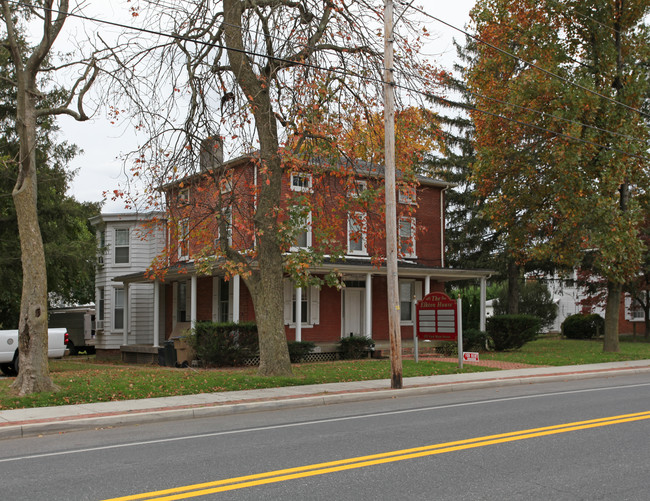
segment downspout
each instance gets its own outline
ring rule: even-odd
[[[444,194],[448,187],[448,186],[442,188],[440,196],[440,227],[441,235],[440,233],[441,251],[441,268],[445,268],[445,262],[444,258],[445,254],[445,247],[444,232],[445,228],[444,207]]]

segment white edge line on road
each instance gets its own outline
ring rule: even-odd
[[[221,436],[289,428],[313,425],[317,424],[338,422],[420,412],[424,412],[445,409],[498,403],[503,402],[572,394],[623,389],[650,386],[650,382],[645,383],[597,388],[552,392],[533,395],[526,395],[518,396],[442,405],[411,409],[389,411],[344,417],[321,419],[295,423],[290,423],[249,428],[237,430],[222,431],[193,435],[109,445],[65,451],[28,455],[10,458],[0,458],[0,463],[14,462],[32,459],[78,454],[105,450],[118,449],[148,445],[200,439]]]

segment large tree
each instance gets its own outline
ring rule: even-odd
[[[16,97],[15,125],[19,148],[16,158],[10,160],[16,172],[12,196],[15,206],[20,243],[23,281],[19,322],[19,353],[21,370],[12,386],[20,395],[29,393],[56,389],[49,375],[47,356],[47,284],[45,256],[37,209],[37,133],[40,121],[48,117],[65,114],[82,121],[88,118],[83,109],[83,97],[96,75],[92,64],[87,66],[68,89],[56,85],[52,78],[57,66],[50,64],[52,47],[68,16],[69,0],[44,0],[32,2],[13,2],[2,0],[0,4],[3,29],[1,31],[3,57],[10,61],[10,77],[5,79],[5,84],[12,87]],[[68,107],[76,97],[77,109]],[[33,44],[31,36],[37,38]]]
[[[286,254],[302,217],[286,217],[283,207],[308,203],[301,194],[294,201],[281,200],[281,189],[289,169],[311,171],[325,168],[340,178],[353,176],[356,172],[350,166],[355,155],[339,139],[356,124],[382,110],[383,41],[381,35],[383,4],[372,0],[354,2],[311,0],[238,1],[208,2],[196,0],[170,6],[168,2],[149,1],[149,9],[138,13],[150,29],[175,35],[173,41],[162,36],[148,56],[115,56],[125,78],[119,78],[120,89],[132,98],[141,97],[144,89],[155,93],[155,101],[134,100],[133,111],[142,111],[137,122],[151,137],[134,167],[139,178],[148,176],[152,186],[182,178],[199,170],[201,152],[222,141],[232,153],[250,153],[258,166],[259,178],[254,190],[254,210],[249,231],[254,234],[255,248],[241,252],[222,238],[219,254],[226,261],[222,266],[228,272],[242,275],[253,299],[260,340],[260,375],[291,374],[283,321],[283,276],[288,270],[299,284],[310,281],[309,266],[318,253]],[[436,72],[418,56],[420,30],[409,20],[409,10],[405,9],[395,32],[397,82],[431,90],[437,81]],[[224,209],[215,206],[215,214]]]
[[[480,0],[472,13],[476,35],[484,44],[478,44],[479,56],[469,73],[469,86],[476,94],[476,144],[478,155],[474,175],[479,191],[490,200],[486,210],[496,227],[506,229],[509,246],[520,251],[519,260],[548,259],[565,267],[579,266],[587,254],[595,270],[608,281],[604,350],[618,351],[618,314],[622,285],[638,271],[644,249],[638,233],[644,219],[642,196],[648,189],[647,154],[648,135],[647,116],[639,111],[648,92],[647,74],[639,63],[648,59],[648,29],[645,22],[650,6],[645,0],[531,1]]]
[[[43,239],[46,264],[49,303],[84,304],[94,302],[94,271],[96,260],[96,237],[89,225],[88,219],[101,211],[98,203],[80,202],[67,194],[72,174],[64,169],[68,159],[58,157],[54,150],[47,155],[39,149],[37,155],[38,195],[38,215]],[[1,197],[0,204],[0,281],[3,285],[0,291],[0,328],[16,328],[19,318],[22,283],[21,256],[15,208],[10,197]],[[0,193],[10,193],[16,181],[16,171],[11,164],[3,164],[0,168]],[[75,150],[59,143],[56,147],[71,153]],[[0,145],[0,151],[9,151],[4,149]]]

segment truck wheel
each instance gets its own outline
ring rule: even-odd
[[[18,375],[19,371],[19,354],[17,349],[12,363],[12,366],[16,376]]]
[[[5,375],[9,377],[13,377],[17,375],[17,374],[13,368],[12,364],[6,363],[2,363],[4,364],[0,364],[0,371]]]
[[[69,355],[71,356],[78,355],[78,349],[77,349],[72,341],[69,341],[67,345],[67,349],[69,350]]]

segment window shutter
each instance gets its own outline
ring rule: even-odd
[[[320,320],[319,309],[319,294],[320,290],[319,287],[311,286],[310,295],[310,318],[309,323],[313,325],[318,325]]]
[[[178,299],[178,282],[174,282],[173,285],[173,296],[172,317],[172,329],[177,323],[177,313],[178,309],[177,305]]]
[[[232,278],[228,281],[228,320],[229,322],[233,322],[234,315],[233,314],[234,296],[233,285],[233,281],[234,277],[230,277]]]
[[[630,321],[634,318],[631,310],[633,302],[631,297],[629,294],[625,294],[624,300],[625,320]]]
[[[423,297],[423,285],[421,281],[416,281],[415,284],[415,289],[414,294],[415,292],[416,301],[420,301]]]
[[[283,283],[284,283],[284,325],[290,325],[292,318],[292,310],[293,288],[293,284],[291,280],[285,279]]]
[[[219,277],[213,277],[212,282],[212,322],[218,322],[219,304],[219,299],[218,295],[219,291],[219,281],[220,281]]]
[[[191,317],[191,309],[192,291],[191,280],[186,280],[186,287],[185,285],[186,295],[185,301],[186,321],[188,321]]]

